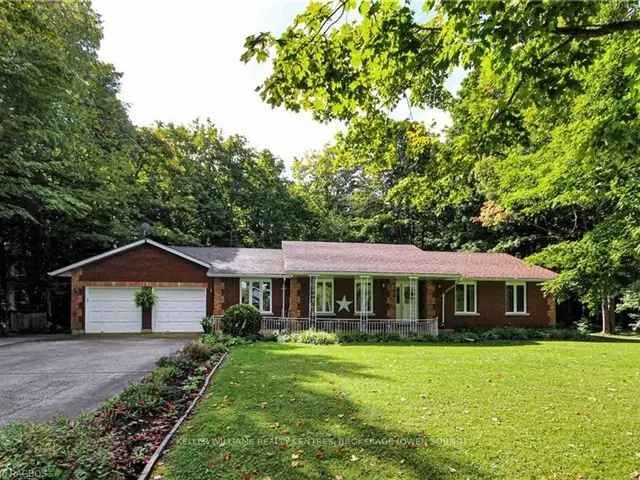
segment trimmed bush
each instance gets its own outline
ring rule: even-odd
[[[231,307],[226,310],[222,318],[222,329],[223,333],[234,336],[247,337],[258,336],[261,326],[261,314],[253,305],[239,304]]]
[[[201,363],[209,359],[215,352],[212,346],[204,343],[200,341],[192,341],[183,348],[183,354],[188,357],[192,361],[197,363]]]

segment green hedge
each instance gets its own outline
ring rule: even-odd
[[[468,330],[464,331],[443,332],[436,336],[426,335],[417,335],[402,337],[397,334],[377,334],[373,335],[359,332],[344,334],[338,334],[316,331],[307,331],[279,336],[277,341],[284,342],[304,343],[311,344],[362,343],[413,342],[422,343],[468,343],[494,341],[537,340],[589,340],[589,336],[574,329],[562,329],[554,328],[542,329],[520,328],[509,328],[505,327],[479,331]]]

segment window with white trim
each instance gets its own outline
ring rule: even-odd
[[[316,301],[316,314],[334,314],[334,283],[333,278],[318,278],[316,281],[316,289],[315,293]]]
[[[506,294],[506,313],[517,314],[522,314],[527,313],[526,288],[526,282],[506,282],[505,292]]]
[[[244,279],[240,279],[240,303],[254,305],[261,313],[272,314],[272,283],[270,278],[254,278]]]
[[[462,282],[457,282],[455,289],[455,314],[462,314],[477,313],[477,284],[473,281],[464,281]]]
[[[355,301],[355,313],[373,313],[373,278],[356,278],[354,283]],[[364,289],[364,305],[366,306],[366,310],[362,309],[363,301],[362,303],[363,287]]]

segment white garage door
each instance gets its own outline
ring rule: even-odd
[[[200,322],[206,314],[206,288],[154,288],[157,300],[152,309],[152,328],[154,332],[201,332],[201,327]]]
[[[85,293],[85,332],[90,333],[120,333],[141,332],[142,318],[141,309],[135,305],[135,288],[109,288],[87,287]]]

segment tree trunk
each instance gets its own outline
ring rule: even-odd
[[[611,334],[615,332],[615,301],[613,297],[609,295],[605,296],[607,297],[603,297],[601,306],[602,312],[602,333],[607,334]]]

